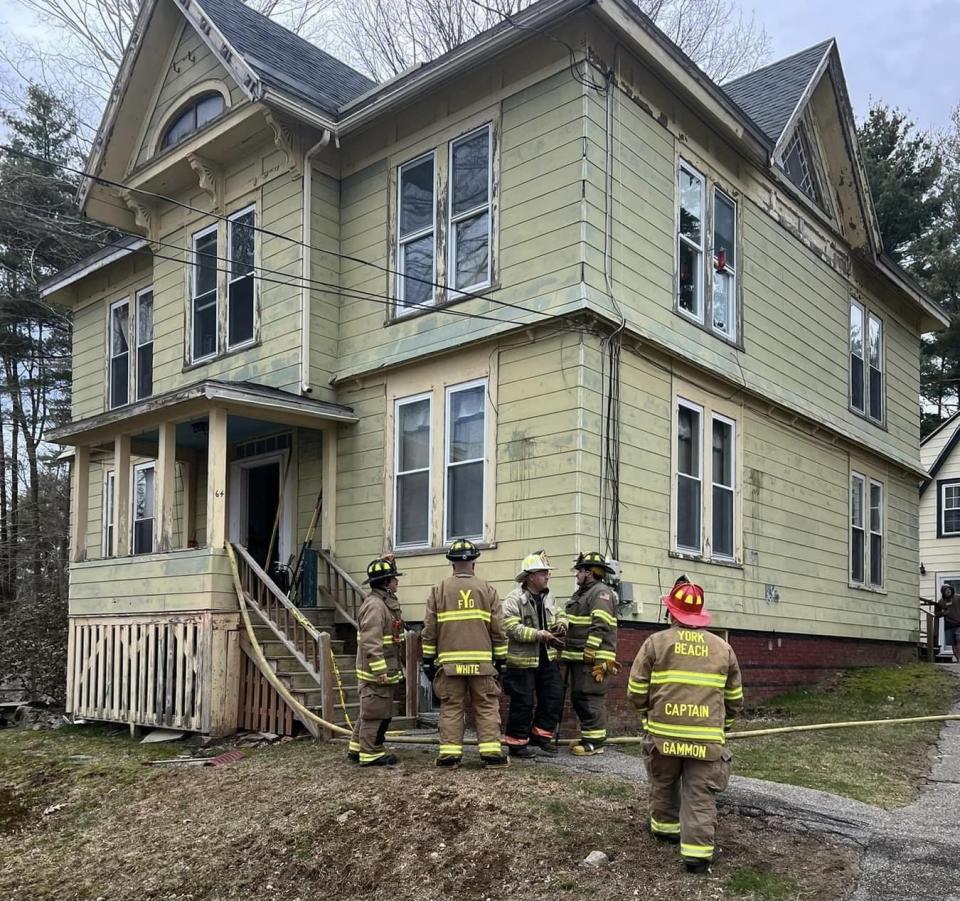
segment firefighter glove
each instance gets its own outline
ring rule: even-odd
[[[498,676],[502,676],[507,665],[506,659],[494,659],[493,664]]]
[[[607,675],[614,675],[621,669],[620,664],[615,661],[596,661],[592,669],[592,673],[594,680],[598,683],[603,682]]]
[[[596,649],[588,646],[584,648],[583,654],[583,658],[585,662],[593,662],[595,658],[596,654]]]
[[[430,658],[431,659],[424,659],[422,663],[422,671],[428,680],[432,683],[437,673],[437,667],[434,659]]]

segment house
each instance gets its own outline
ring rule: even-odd
[[[831,40],[720,87],[704,75],[628,0],[544,0],[440,58],[378,86],[234,0],[145,0],[94,146],[80,200],[84,212],[121,230],[125,239],[50,280],[44,293],[74,310],[73,419],[51,436],[74,448],[70,590],[70,706],[78,716],[222,733],[285,709],[261,674],[268,664],[304,705],[338,717],[354,703],[348,630],[366,562],[391,548],[401,560],[405,616],[420,620],[428,586],[447,571],[442,548],[451,537],[468,536],[482,544],[481,573],[506,591],[524,554],[542,546],[556,562],[555,593],[573,590],[565,565],[580,551],[599,547],[623,563],[620,656],[626,662],[660,618],[659,595],[681,571],[704,584],[715,621],[737,648],[753,695],[818,677],[831,667],[909,659],[917,642],[917,530],[919,335],[945,323],[941,311],[882,253],[836,44]],[[292,557],[307,534],[320,491],[317,570],[294,613],[266,571]],[[224,542],[235,546],[261,657],[238,619],[238,596]]]
[[[960,439],[960,413],[954,413],[923,439],[920,446],[921,464],[928,474],[920,483],[919,528],[920,568],[920,597],[929,601],[939,598],[941,588],[948,583],[960,591],[960,453],[956,452]],[[937,634],[933,637],[935,653],[952,658],[952,648],[944,642],[943,621],[939,619],[935,626]],[[926,617],[922,617],[921,630],[925,633],[928,627]]]

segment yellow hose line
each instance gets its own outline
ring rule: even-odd
[[[299,702],[279,679],[267,662],[254,632],[247,608],[247,602],[242,589],[235,554],[231,545],[227,542],[226,549],[231,565],[234,583],[247,635],[259,663],[261,672],[287,704],[301,717],[335,733],[349,737],[353,732],[336,724],[330,723],[319,717]]]
[[[337,664],[335,655],[331,646],[330,655],[333,672],[335,677],[340,700],[341,707],[348,726],[352,731],[353,723],[347,711],[343,687],[340,672]]]

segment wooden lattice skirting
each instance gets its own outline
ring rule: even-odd
[[[280,735],[292,735],[301,728],[299,722],[294,720],[291,709],[261,673],[251,657],[245,651],[241,656],[241,680],[240,685],[238,727],[243,730],[274,733]]]

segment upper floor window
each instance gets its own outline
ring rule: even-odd
[[[252,205],[230,215],[225,222],[218,222],[192,235],[192,267],[190,309],[191,335],[191,359],[194,363],[207,361],[223,351],[242,347],[255,340],[257,324],[256,260],[256,209]],[[222,246],[228,248],[226,257],[221,252]]]
[[[960,479],[952,479],[950,480],[938,480],[937,485],[938,494],[937,527],[937,538],[943,538],[960,536]]]
[[[434,304],[440,298],[455,299],[458,291],[473,291],[490,286],[494,280],[493,243],[496,201],[493,178],[494,154],[494,129],[488,124],[448,142],[447,155],[431,151],[399,166],[397,172],[395,267],[397,274],[395,316]],[[446,210],[446,241],[440,241],[436,215],[438,210]],[[438,287],[438,274],[446,271],[445,287]],[[438,185],[446,185],[446,193],[438,195]]]
[[[450,144],[450,219],[448,232],[450,237],[450,282],[455,289],[469,290],[483,287],[490,284],[490,263],[491,135],[489,125]]]
[[[435,275],[435,234],[436,230],[434,192],[435,155],[431,152],[425,156],[406,164],[400,168],[398,182],[398,249],[397,256],[399,277],[398,298],[402,308],[414,309],[433,302]]]
[[[738,221],[736,201],[716,185],[708,195],[706,178],[686,162],[681,160],[678,175],[679,206],[677,243],[677,310],[729,340],[738,340]],[[706,260],[712,257],[712,265],[706,265]]]
[[[153,394],[153,348],[154,334],[153,311],[153,289],[149,288],[137,293],[136,300],[136,387],[137,401],[149,397]]]
[[[179,113],[165,131],[160,146],[161,150],[177,145],[224,111],[225,103],[223,96],[218,92],[210,92],[193,99],[190,104]]]
[[[108,389],[110,408],[126,405],[129,400],[130,357],[129,348],[130,304],[127,298],[111,305],[109,315],[109,385]]]
[[[483,533],[486,442],[486,380],[447,389],[446,421],[445,488],[446,499],[444,539],[445,543],[458,537],[483,538]]]
[[[431,453],[432,399],[430,394],[397,400],[395,411],[395,442],[394,533],[396,546],[424,546],[430,544]]]
[[[818,205],[823,205],[817,181],[811,149],[803,125],[799,124],[796,129],[783,155],[783,167],[790,180]]]
[[[871,313],[856,299],[851,297],[849,323],[849,357],[850,361],[849,394],[851,409],[879,423],[883,423],[884,405],[884,371],[883,322],[879,317]]]

